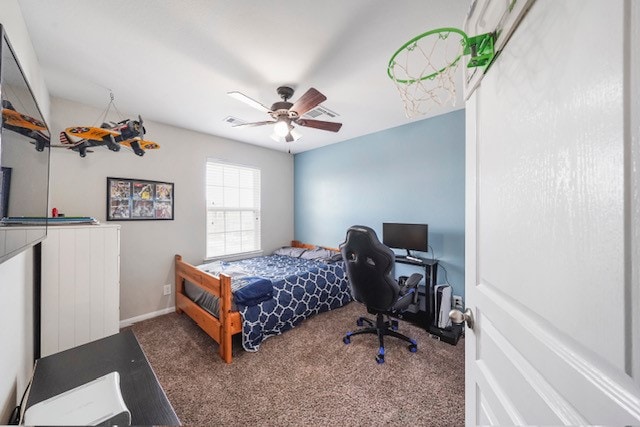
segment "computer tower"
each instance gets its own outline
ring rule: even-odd
[[[432,325],[445,329],[453,324],[452,323],[449,317],[449,313],[452,307],[452,289],[450,285],[442,284],[434,286],[433,297],[433,307],[434,305]]]

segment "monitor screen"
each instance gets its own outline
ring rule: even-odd
[[[424,252],[428,251],[428,224],[415,224],[393,223],[383,223],[383,243],[387,246],[391,248],[420,251]]]

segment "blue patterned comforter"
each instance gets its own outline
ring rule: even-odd
[[[216,276],[223,272],[232,277],[232,292],[237,292],[239,283],[247,283],[241,278],[254,277],[269,279],[272,284],[272,297],[252,305],[244,305],[236,299],[235,304],[243,319],[242,342],[244,349],[248,351],[257,351],[262,341],[271,336],[280,334],[296,326],[303,320],[313,315],[343,306],[352,300],[350,293],[343,262],[327,263],[323,261],[304,259],[281,255],[271,255],[231,262],[213,262],[198,267]]]

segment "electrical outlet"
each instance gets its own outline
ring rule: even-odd
[[[455,295],[452,297],[453,301],[454,308],[463,309],[463,301],[461,296]]]
[[[170,295],[171,293],[171,284],[168,284],[163,286],[163,295]]]

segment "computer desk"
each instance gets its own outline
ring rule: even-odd
[[[434,305],[434,289],[437,282],[438,259],[432,259],[418,258],[420,261],[411,260],[401,256],[396,256],[396,262],[402,264],[413,265],[425,269],[425,292],[424,296],[419,293],[419,298],[425,298],[425,312],[419,311],[416,313],[405,312],[398,317],[411,321],[421,326],[434,337],[453,345],[456,345],[463,331],[462,325],[452,325],[451,328],[444,329],[438,328],[433,319]],[[417,306],[420,307],[420,301]]]
[[[432,323],[432,314],[434,309],[433,304],[433,289],[437,282],[438,259],[416,258],[421,261],[410,260],[403,256],[396,256],[396,263],[411,265],[424,269],[425,275],[424,277],[425,281],[425,312],[419,314],[420,319],[413,316],[404,316],[408,318],[413,317],[413,321],[419,324],[428,330]],[[419,298],[424,297],[419,294]]]
[[[425,284],[433,288],[437,282],[437,277],[438,259],[416,258],[421,261],[415,261],[407,258],[403,256],[396,256],[396,263],[418,266],[425,269]]]

